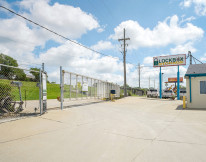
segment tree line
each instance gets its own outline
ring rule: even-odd
[[[23,81],[39,81],[39,72],[33,72],[36,71],[39,71],[39,68],[30,68],[30,70],[33,70],[35,70],[31,72],[31,71],[30,72],[30,75],[34,76],[32,78],[27,76],[24,71],[24,70],[16,68],[9,67],[3,66],[1,66],[0,71],[0,79],[18,80]],[[11,57],[1,53],[0,56],[0,64],[2,64],[15,67],[19,67],[18,62],[17,64],[17,60],[15,60],[15,59]]]

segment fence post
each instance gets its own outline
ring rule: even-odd
[[[81,92],[81,97],[83,100],[83,77],[82,75],[82,79]]]
[[[91,77],[91,81],[90,94],[90,100],[92,97],[92,79]]]
[[[96,85],[95,84],[96,80],[94,78],[94,100],[96,96]]]
[[[72,89],[71,84],[71,72],[70,75],[70,101],[71,99],[71,87]]]
[[[40,116],[42,113],[42,82],[41,69],[39,71],[39,102],[40,112]]]
[[[88,76],[87,78],[88,90],[87,95],[87,99],[88,99],[89,87]]]
[[[61,104],[61,110],[63,110],[63,79],[62,66],[60,66],[60,84],[61,94],[60,98]]]
[[[76,75],[76,101],[78,97],[77,94],[78,96],[78,84],[77,86],[78,82],[77,84],[78,80],[78,75]]]

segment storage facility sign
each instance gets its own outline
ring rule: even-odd
[[[88,92],[88,83],[86,82],[84,82],[82,88],[83,93],[84,92]]]
[[[178,55],[173,55],[163,56],[153,57],[153,67],[158,67],[171,66],[186,65],[186,54],[180,54]]]

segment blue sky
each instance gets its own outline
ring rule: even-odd
[[[123,28],[126,28],[126,35],[132,40],[128,41],[127,60],[131,64],[127,64],[128,76],[128,83],[132,86],[138,86],[137,69],[133,64],[142,64],[142,87],[148,87],[148,78],[158,81],[158,69],[151,68],[152,64],[151,60],[153,56],[187,53],[190,50],[195,57],[206,63],[206,40],[205,35],[206,23],[206,0],[199,1],[197,0],[160,0],[156,1],[146,0],[129,0],[125,1],[121,0],[69,0],[71,1],[63,0],[59,1],[53,0],[26,0],[20,1],[6,0],[0,0],[0,4],[12,9],[21,14],[69,38],[103,53],[115,57],[122,58],[120,44],[117,39],[123,37]],[[26,62],[30,64],[39,64],[44,61],[51,80],[58,80],[58,66],[62,65],[65,69],[86,75],[91,75],[106,80],[122,84],[123,80],[122,60],[118,59],[112,59],[109,57],[104,57],[77,46],[31,24],[1,9],[0,14],[1,27],[0,28],[0,52],[11,56],[20,61]],[[165,79],[176,76],[176,67],[164,68],[165,74]],[[180,68],[182,77],[186,71],[187,66]]]

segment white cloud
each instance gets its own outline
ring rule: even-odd
[[[95,45],[91,46],[92,49],[99,51],[113,49],[114,47],[110,41],[100,41]]]
[[[17,59],[21,58],[25,60],[31,58],[32,58],[31,61],[34,57],[34,54],[31,53],[34,49],[36,46],[40,46],[44,45],[45,41],[46,40],[42,37],[39,37],[38,34],[27,26],[24,20],[20,19],[15,17],[16,18],[4,19],[0,19],[0,52],[3,53],[8,54],[11,56],[12,56]]]
[[[133,49],[137,49],[140,47],[149,47],[162,46],[166,46],[170,44],[176,44],[176,45],[185,43],[188,41],[194,41],[203,37],[204,31],[200,28],[190,23],[186,23],[183,27],[179,22],[178,16],[174,15],[174,16],[166,18],[163,22],[159,22],[153,29],[145,28],[144,28],[136,21],[131,20],[125,21],[123,22],[114,29],[114,34],[109,37],[116,40],[123,37],[123,30],[125,27],[127,37],[130,37],[129,46],[128,48]]]
[[[206,0],[184,0],[184,1],[180,3],[180,5],[186,8],[191,7],[193,5],[194,5],[196,14],[199,15],[201,15],[206,16]]]
[[[47,27],[60,33],[61,34],[70,38],[79,38],[83,34],[90,30],[97,29],[99,25],[96,19],[90,14],[83,11],[79,8],[76,8],[72,6],[64,5],[57,3],[53,5],[49,5],[50,0],[35,0],[37,1],[29,0],[24,0],[17,3],[22,10],[21,14]],[[37,48],[44,48],[45,43],[49,40],[53,40],[64,44],[63,40],[49,32],[27,22],[23,19],[13,15],[9,18],[0,19],[0,52],[7,54],[17,59],[24,60],[30,62],[38,62],[37,56],[32,52]],[[2,4],[6,4],[6,2],[1,0],[0,3]],[[0,11],[5,11],[4,9]]]
[[[153,65],[153,57],[147,56],[149,57],[145,57],[143,61],[143,64],[148,64]]]
[[[118,80],[117,78],[121,78],[121,75],[117,74],[123,72],[122,60],[121,62],[118,58],[113,58],[106,56],[102,56],[96,53],[90,51],[84,48],[77,45],[71,44],[70,42],[66,42],[66,43],[58,47],[54,47],[45,52],[40,54],[39,62],[44,62],[46,66],[53,67],[57,67],[60,65],[62,66],[69,71],[74,72],[88,76],[90,76],[98,78],[103,80],[114,81],[112,82],[118,81],[118,83],[122,82],[122,80]],[[127,68],[129,72],[133,66],[133,65],[128,64]],[[112,79],[111,79],[113,75],[117,77]],[[56,74],[53,71],[52,74]]]
[[[39,64],[44,62],[50,81],[59,81],[59,65],[63,66],[66,70],[112,82],[122,84],[123,80],[122,74],[123,70],[122,62],[117,58],[113,58],[105,56],[101,56],[84,48],[74,44],[68,41],[64,42],[62,41],[58,47],[53,47],[44,52],[40,53],[39,55],[35,55],[33,52],[37,47],[43,48],[46,42],[51,39],[55,40],[55,37],[50,33],[33,25],[29,24],[19,17],[14,16],[6,19],[0,19],[0,52],[1,52],[21,61],[21,63],[28,62],[32,65],[36,63]],[[78,38],[89,30],[98,29],[99,25],[96,19],[90,14],[84,12],[79,8],[75,8],[71,6],[61,5],[57,3],[51,6],[48,1],[41,1],[39,0],[35,1],[30,0],[19,2],[19,6],[23,9],[21,14],[22,14],[31,19],[69,37]],[[111,49],[114,48],[110,41],[100,41],[96,45],[92,46],[97,50]],[[134,66],[129,64],[127,66],[127,71],[130,71]]]
[[[37,1],[29,0],[24,0],[19,3],[21,7],[22,7],[30,12],[28,13],[24,13],[27,17],[59,33],[72,39],[80,38],[83,33],[84,35],[87,31],[95,29],[99,27],[98,21],[94,18],[94,16],[83,11],[78,7],[76,8],[72,6],[60,4],[56,2],[54,5],[49,5],[50,0],[35,0]]]
[[[185,54],[189,51],[192,51],[190,52],[195,53],[197,50],[193,47],[193,43],[192,42],[188,42],[188,43],[182,45],[178,45],[174,48],[171,48],[170,51],[172,54]]]
[[[190,22],[196,19],[194,16],[189,17],[185,18],[185,15],[182,15],[181,18],[182,18],[180,22],[180,24],[184,23],[185,22]]]
[[[201,61],[205,61],[206,63],[206,52],[203,57],[200,58]]]
[[[99,33],[100,33],[104,31],[105,31],[105,29],[107,25],[104,25],[100,27],[97,29],[98,34]]]

